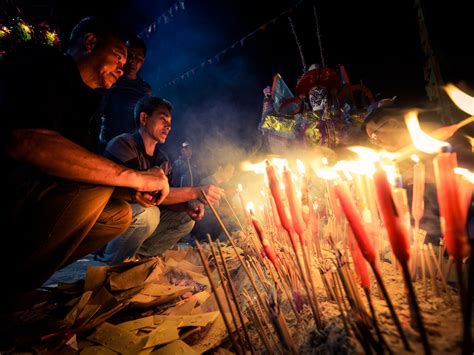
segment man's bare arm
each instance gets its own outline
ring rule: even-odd
[[[32,164],[48,174],[75,181],[102,185],[130,187],[142,191],[160,191],[164,189],[168,191],[167,180],[162,171],[157,170],[144,172],[139,172],[117,164],[99,155],[92,153],[54,131],[42,129],[16,129],[11,133],[7,146],[7,153],[12,159]]]
[[[170,194],[165,199],[163,203],[164,205],[168,205],[180,203],[203,198],[201,195],[201,189],[205,192],[209,199],[211,203],[218,202],[224,194],[224,190],[214,185],[200,185],[202,186],[186,187],[176,188],[170,187]]]

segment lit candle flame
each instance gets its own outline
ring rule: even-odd
[[[365,161],[369,161],[373,163],[379,161],[380,159],[379,155],[377,154],[375,150],[366,147],[360,146],[354,146],[348,148],[349,150],[354,152],[359,156],[361,160]]]
[[[298,159],[296,161],[297,166],[297,170],[300,175],[306,174],[305,173],[305,167],[302,161]]]
[[[373,163],[369,161],[365,160],[353,161],[347,161],[343,160],[338,162],[334,165],[334,169],[341,171],[346,171],[357,174],[362,175],[373,175],[375,172],[375,167]]]
[[[444,88],[448,95],[458,108],[472,116],[474,116],[474,97],[467,94],[462,91],[453,84],[447,84]]]
[[[248,213],[253,214],[255,209],[254,207],[254,203],[251,201],[246,204],[246,209],[250,212]]]
[[[432,154],[440,151],[442,147],[449,146],[449,144],[445,142],[436,139],[430,136],[423,131],[422,130],[419,123],[416,111],[410,111],[405,117],[405,122],[408,128],[414,146],[419,150],[423,152]]]
[[[320,169],[316,171],[316,175],[320,178],[328,180],[333,180],[339,178],[339,174],[334,170],[324,169]]]
[[[471,183],[474,184],[474,173],[468,170],[469,169],[461,168],[458,167],[453,169],[455,173],[464,177]]]
[[[421,160],[420,159],[416,154],[412,154],[411,157],[412,160],[416,163],[417,163]]]
[[[243,192],[242,184],[239,183],[237,188],[238,192]]]
[[[265,172],[265,165],[266,167],[265,161],[264,161],[257,163],[252,163],[248,161],[243,161],[241,164],[241,170],[244,171],[251,171],[255,173],[256,174],[264,174]]]

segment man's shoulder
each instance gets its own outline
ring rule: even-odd
[[[137,144],[132,133],[123,133],[111,139],[107,145],[107,147],[113,147],[125,144],[133,145],[137,145]]]

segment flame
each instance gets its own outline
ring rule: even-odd
[[[254,206],[254,203],[251,201],[246,204],[246,208],[252,215],[255,209]]]
[[[420,158],[415,154],[413,154],[412,153],[411,158],[415,163],[419,163],[420,162]]]
[[[319,170],[315,171],[316,175],[320,178],[328,180],[333,180],[339,178],[339,173],[338,175],[337,171],[328,169],[317,169]]]
[[[417,149],[426,153],[436,153],[440,151],[442,147],[449,146],[449,144],[431,137],[422,130],[419,123],[416,111],[410,111],[405,117],[405,122],[408,128],[413,144]]]
[[[463,176],[465,178],[472,184],[474,184],[474,173],[468,170],[469,169],[462,168],[456,167],[458,168],[454,168],[454,172],[459,175]]]
[[[471,145],[471,149],[474,154],[474,137],[470,137],[469,135],[464,135],[464,137],[468,140],[470,145]]]
[[[366,147],[360,146],[353,146],[355,147],[350,147],[348,148],[349,150],[354,152],[364,161],[376,162],[380,160],[380,158],[378,154],[377,154],[375,150]]]
[[[300,175],[306,174],[305,173],[305,167],[302,161],[298,159],[296,161],[297,166],[297,170]]]
[[[345,172],[346,171],[357,174],[362,175],[373,175],[375,172],[375,167],[373,163],[369,161],[365,160],[353,161],[347,161],[343,160],[338,162],[334,165],[334,169]]]
[[[252,171],[257,174],[264,174],[266,165],[265,161],[264,161],[257,163],[252,163],[248,161],[243,161],[241,164],[241,170],[244,171]]]
[[[239,183],[237,187],[238,192],[241,192],[239,193],[243,192],[242,184]]]
[[[400,155],[400,153],[398,153],[390,152],[383,150],[378,153],[379,157],[383,159],[387,159],[393,161],[397,159]]]
[[[321,160],[323,164],[324,165],[328,165],[329,163],[327,157],[322,157]]]
[[[444,89],[448,95],[458,108],[472,116],[474,116],[474,97],[470,96],[462,91],[453,84],[447,84]]]
[[[272,164],[276,167],[278,172],[282,172],[284,168],[285,167],[289,164],[287,164],[287,159],[277,158],[272,158],[271,160]]]

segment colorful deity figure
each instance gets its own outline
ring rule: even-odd
[[[360,128],[364,119],[374,102],[373,96],[369,89],[362,85],[350,85],[348,78],[343,66],[340,66],[339,71],[332,68],[321,68],[314,64],[298,81],[296,88],[296,95],[293,95],[279,74],[274,77],[273,85],[264,89],[264,99],[262,117],[258,128],[263,134],[271,153],[279,154],[292,147],[306,148],[319,147],[334,148],[341,145],[351,144],[350,139]]]

